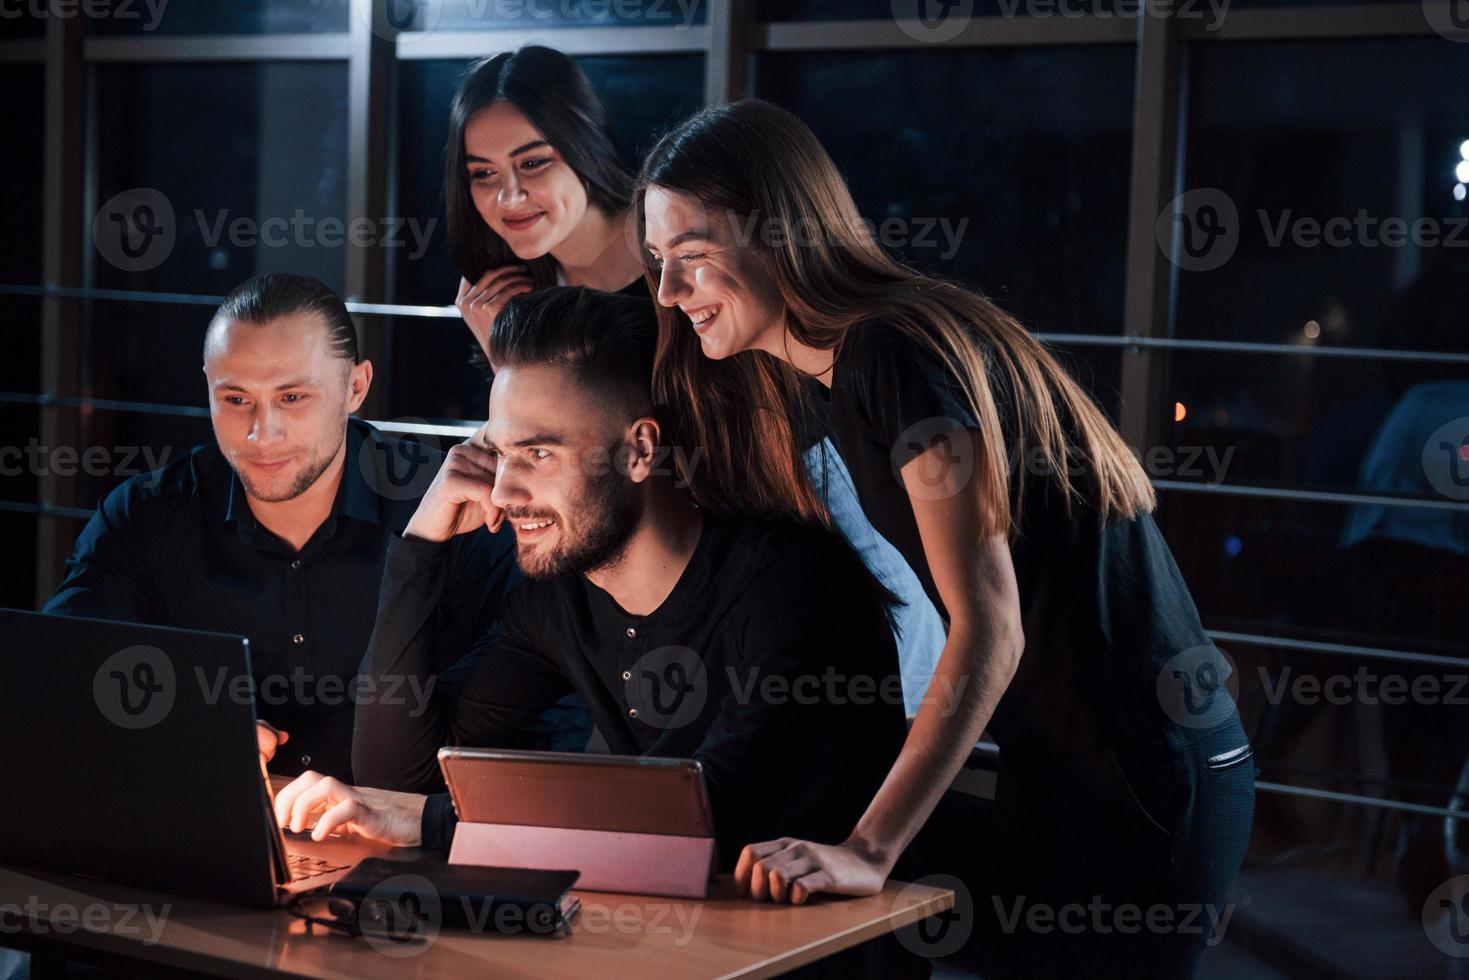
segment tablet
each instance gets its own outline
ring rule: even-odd
[[[700,763],[689,759],[446,747],[437,756],[459,820],[477,823],[704,838],[714,837],[712,813]]]

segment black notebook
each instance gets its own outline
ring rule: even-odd
[[[579,909],[579,900],[567,893],[581,873],[575,870],[540,870],[367,858],[330,888],[330,899],[354,902],[364,928],[375,921],[393,929],[422,924],[470,930],[479,933],[554,935],[569,933],[571,921]]]

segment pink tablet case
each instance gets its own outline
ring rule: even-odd
[[[522,868],[574,868],[581,872],[577,888],[676,897],[704,897],[716,862],[712,815],[699,764],[695,761],[446,747],[438,757],[460,818],[449,856],[450,863]]]
[[[715,855],[713,838],[547,827],[461,822],[457,826],[449,858],[450,863],[522,868],[575,868],[581,872],[577,889],[692,898],[705,898]]]

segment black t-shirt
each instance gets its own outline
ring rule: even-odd
[[[618,294],[638,297],[651,296],[656,304],[656,297],[649,288],[645,275],[639,277],[617,291]]]
[[[1025,649],[1018,672],[996,710],[988,731],[1009,756],[1058,760],[1110,744],[1156,746],[1158,733],[1185,740],[1214,727],[1219,713],[1182,718],[1158,679],[1180,666],[1193,672],[1207,660],[1206,674],[1222,677],[1228,670],[1204,632],[1182,577],[1151,515],[1099,524],[1095,510],[1075,503],[1069,515],[1054,481],[1034,476],[1028,481],[1019,531],[1011,545],[1024,623]],[[905,556],[940,612],[945,612],[924,554],[911,502],[898,471],[946,431],[980,429],[957,381],[931,353],[897,327],[873,322],[852,327],[837,357],[830,390],[824,392],[836,441],[848,464],[865,513],[879,532]],[[955,443],[950,465],[975,466],[967,440]],[[1003,406],[1004,377],[992,367],[988,377],[998,406]],[[1015,444],[1011,418],[998,418],[1009,451]],[[1062,418],[1070,433],[1073,420]]]
[[[526,581],[510,593],[498,624],[476,640],[467,675],[451,695],[434,684],[435,633],[447,625],[433,613],[451,576],[450,545],[395,537],[389,546],[377,619],[363,669],[384,689],[408,678],[406,690],[433,691],[428,700],[369,698],[358,709],[353,755],[359,780],[370,786],[422,792],[438,789],[436,753],[440,745],[488,745],[572,690],[579,692],[612,753],[698,759],[704,767],[723,865],[729,867],[745,844],[786,834],[835,844],[851,831],[895,761],[906,735],[895,641],[859,559],[831,534],[778,519],[723,519],[706,514],[698,545],[672,591],[656,610],[644,616],[629,615],[605,592],[580,575]],[[422,823],[425,847],[447,848],[455,818],[446,796],[431,796]]]

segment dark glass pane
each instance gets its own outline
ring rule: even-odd
[[[349,8],[352,0],[253,0],[247,3],[213,0],[180,2],[173,0],[104,0],[97,5],[99,16],[88,17],[88,29],[93,33],[107,35],[171,36],[178,35],[259,35],[263,34],[345,32],[349,30]]]
[[[0,156],[0,204],[4,208],[5,220],[0,223],[0,282],[11,284],[38,284],[41,280],[42,203],[44,174],[44,66],[37,64],[0,64],[0,89],[7,93],[6,110],[0,117],[0,144],[6,148]]]
[[[1059,16],[1063,10],[1076,13],[1115,9],[1115,0],[755,0],[755,19],[773,24],[794,21],[887,21],[900,18],[935,25],[946,25],[975,16],[1005,16],[1029,18],[1039,15]]]
[[[211,305],[109,301],[84,302],[82,315],[83,349],[88,355],[83,367],[83,387],[92,397],[208,409],[206,381],[201,369],[204,332],[215,309]]]
[[[1157,518],[1208,628],[1459,656],[1469,652],[1469,606],[1463,602],[1464,581],[1469,581],[1469,510],[1443,511],[1254,498],[1204,492],[1162,490]]]
[[[409,5],[403,0],[386,0],[390,14],[401,29],[422,30],[478,30],[577,27],[687,27],[707,23],[708,0],[545,0],[437,0]]]
[[[1103,17],[1124,17],[1136,21],[1139,8],[1137,0],[755,0],[756,19],[764,22],[832,21],[904,19],[926,25],[937,31],[956,33],[969,17],[1002,17],[1032,20],[1079,16],[1093,14]],[[1180,0],[1180,9],[1197,10],[1201,16],[1209,11],[1205,0]]]
[[[102,464],[79,467],[76,477],[76,506],[83,508],[92,507],[116,486],[132,476],[149,472],[187,454],[195,447],[215,442],[209,418],[98,410],[83,411],[83,447],[100,447],[94,451]]]
[[[36,297],[0,294],[0,330],[5,340],[5,356],[0,359],[0,391],[39,392],[41,317],[41,300]]]
[[[1176,479],[1294,487],[1305,489],[1394,495],[1441,501],[1469,501],[1469,491],[1458,492],[1446,459],[1438,459],[1438,446],[1428,443],[1469,436],[1469,366],[1314,356],[1290,356],[1187,351],[1161,354],[1159,363],[1165,377],[1163,402],[1157,408],[1161,452],[1182,458],[1195,453],[1198,462],[1186,472],[1154,475]],[[1463,433],[1439,431],[1461,420]],[[1462,479],[1469,480],[1469,461],[1464,462]]]
[[[9,5],[0,9],[0,40],[38,39],[44,36],[47,22],[45,5],[28,2]]]
[[[1426,899],[1452,876],[1443,863],[1442,821],[1365,806],[1258,791],[1250,850],[1227,905],[1217,913],[1230,915],[1220,945],[1205,953],[1199,974],[1201,978],[1275,980],[1302,977],[1451,977],[1454,963],[1445,950],[1459,948],[1449,936],[1445,910],[1436,906],[1425,918]],[[1327,725],[1303,733],[1319,758],[1359,748],[1371,754],[1377,750],[1369,744],[1339,746],[1340,727]],[[1427,936],[1434,935],[1447,944],[1438,947]],[[1413,840],[1421,841],[1410,851],[1403,845]]]
[[[100,213],[86,217],[94,286],[219,295],[253,275],[276,270],[315,275],[339,292],[344,287],[346,235],[372,240],[389,240],[395,227],[375,216],[362,216],[364,227],[346,224],[346,64],[293,62],[236,64],[102,65],[90,70],[98,136],[96,199]]]
[[[384,385],[386,414],[394,418],[450,423],[484,419],[486,415],[489,384],[481,356],[476,357],[477,345],[459,318],[394,317],[382,318],[387,325],[386,341],[389,361],[388,377],[380,375],[375,383]]]
[[[41,439],[40,408],[34,404],[23,401],[1,402],[0,415],[0,499],[8,502],[31,503],[36,502],[39,472],[33,462],[35,454],[31,446],[39,446]]]
[[[0,116],[0,182],[5,219],[0,225],[0,283],[33,285],[41,283],[44,104],[44,66],[37,64],[0,64],[0,84],[10,96],[5,113]],[[0,294],[0,334],[5,340],[5,356],[0,359],[0,392],[33,393],[40,391],[41,301],[37,297]],[[27,454],[33,440],[39,436],[39,411],[34,405],[0,399],[0,501],[34,504],[39,480]],[[0,529],[9,559],[0,575],[0,605],[33,609],[37,518],[31,514],[0,509]],[[45,26],[38,18],[6,19],[0,26],[7,36],[40,36]]]
[[[41,410],[34,406],[11,405],[5,408],[5,438],[18,452],[9,453],[3,461],[6,474],[0,482],[0,501],[29,504],[37,502],[43,477],[55,480],[47,502],[90,512],[110,490],[128,478],[151,471],[213,438],[208,419],[113,411],[92,407],[52,409],[63,436],[49,435],[42,431]],[[3,588],[17,599],[15,604],[29,608],[33,606],[34,571],[35,537],[11,541],[17,561],[6,564],[24,564],[23,572],[7,572]],[[67,519],[60,524],[58,560],[70,552],[73,539],[84,521]],[[9,519],[13,514],[0,506],[0,518]],[[42,584],[48,592],[55,582]]]
[[[24,396],[40,392],[41,302],[38,298],[0,295],[0,327],[6,340],[6,357],[0,359],[0,393],[13,393],[20,397],[13,402],[0,394],[0,499],[30,503],[36,501],[37,479],[24,454],[32,439],[39,437],[39,409]]]
[[[1249,853],[1236,883],[1236,903],[1225,945],[1244,946],[1266,957],[1280,972],[1235,974],[1210,968],[1212,954],[1206,955],[1201,976],[1452,976],[1446,951],[1455,948],[1442,907],[1432,898],[1456,873],[1444,828],[1455,826],[1438,817],[1259,790]],[[1240,706],[1263,782],[1441,808],[1457,808],[1454,789],[1469,751],[1469,729],[1462,725],[1469,663],[1446,667],[1229,643],[1221,644],[1234,661]]]
[[[36,546],[37,519],[34,515],[0,509],[0,533],[7,543],[7,548],[14,560],[6,561],[0,573],[0,606],[12,608],[35,609],[35,571],[34,558]]]
[[[1180,232],[1176,332],[1184,337],[1468,352],[1469,206],[1463,200],[1469,180],[1469,106],[1462,97],[1462,80],[1469,76],[1469,46],[1435,39],[1198,44],[1190,47],[1191,77],[1184,201],[1176,225]]]
[[[758,94],[791,109],[809,123],[845,175],[860,211],[894,252],[916,267],[976,285],[1039,331],[1119,333],[1122,320],[1134,53],[1128,46],[1058,49],[938,49],[884,53],[771,55],[759,59]]]
[[[1453,666],[1241,644],[1221,643],[1234,663],[1239,703],[1253,735],[1257,761],[1264,780],[1440,807],[1447,806],[1469,752],[1469,728],[1462,723],[1469,696],[1469,655]],[[1329,747],[1313,741],[1324,731],[1340,733]]]
[[[1387,3],[1420,4],[1426,2],[1436,2],[1436,0],[1230,0],[1230,6],[1239,8],[1260,7],[1304,7],[1329,5],[1334,6],[1345,6]]]
[[[32,407],[17,413],[28,427],[19,464],[33,483],[46,476],[61,482],[56,502],[71,500],[71,505],[87,511],[116,486],[132,476],[148,473],[214,439],[208,417],[189,417],[83,406],[54,409],[60,426],[69,433],[64,442],[49,441],[42,436],[40,410]],[[35,502],[35,494],[11,494],[11,481],[6,481],[5,501]]]

